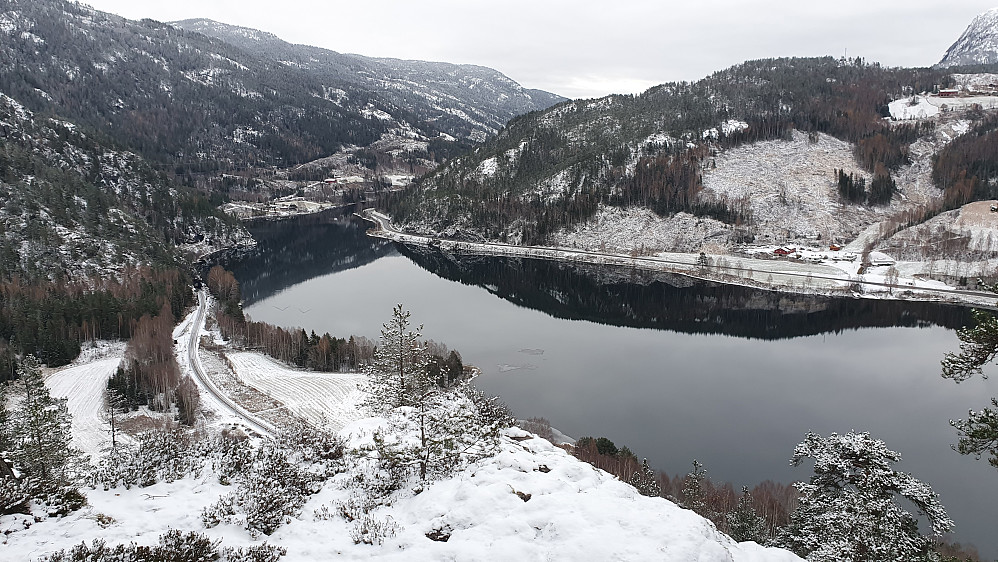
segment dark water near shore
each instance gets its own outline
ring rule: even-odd
[[[934,304],[795,296],[694,281],[678,276],[617,269],[584,267],[533,260],[450,256],[435,251],[417,252],[364,236],[365,225],[328,215],[297,221],[252,226],[262,253],[232,266],[242,286],[246,312],[254,319],[342,336],[354,334],[375,338],[394,305],[403,302],[427,337],[447,344],[484,371],[476,384],[488,393],[499,394],[519,417],[543,416],[571,436],[603,435],[649,459],[654,467],[672,474],[686,473],[693,458],[703,462],[714,481],[731,481],[737,487],[769,479],[786,482],[809,477],[809,470],[788,465],[794,447],[808,429],[821,433],[868,431],[904,456],[902,468],[934,486],[957,525],[955,540],[976,544],[986,558],[998,558],[998,473],[985,462],[958,455],[949,448],[957,438],[947,422],[987,405],[998,389],[993,381],[972,380],[958,385],[939,377],[939,362],[944,353],[958,348],[954,329],[970,321],[968,309]]]

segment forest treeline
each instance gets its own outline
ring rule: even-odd
[[[800,525],[801,514],[798,508],[805,498],[796,486],[766,480],[752,487],[743,486],[740,492],[729,482],[717,482],[709,478],[707,469],[695,459],[689,473],[670,476],[665,471],[656,471],[649,466],[646,460],[642,461],[626,446],[619,447],[606,437],[581,437],[570,449],[574,456],[635,486],[642,495],[664,497],[712,521],[718,529],[739,542],[750,540],[764,545],[788,547],[786,537],[800,531],[794,525]],[[981,560],[975,548],[945,539],[932,541],[926,545],[935,556],[929,558],[952,561],[971,562]],[[542,437],[554,439],[549,422],[542,418],[533,418],[520,425]],[[847,533],[862,533],[863,526],[858,524],[855,529],[843,530]],[[851,451],[858,458],[863,458],[864,452]],[[835,497],[843,490],[832,490],[831,495]],[[799,555],[806,556],[799,548],[792,548]],[[837,505],[832,510],[848,509]]]
[[[17,279],[0,283],[0,381],[11,378],[16,369],[16,357],[32,354],[49,366],[61,366],[76,358],[85,342],[101,339],[130,339],[143,316],[155,316],[165,309],[175,318],[193,303],[188,273],[178,269],[141,267],[124,269],[121,280],[97,278],[81,282],[45,282],[23,283]]]
[[[971,130],[955,139],[939,152],[934,159],[933,172],[933,180],[937,185],[945,190],[945,209],[954,209],[969,202],[998,198],[998,186],[995,182],[998,177],[998,117],[989,116],[980,120]]]
[[[144,314],[136,323],[126,347],[124,359],[114,375],[109,380],[107,386],[118,398],[109,402],[108,407],[121,407],[132,411],[142,405],[156,411],[171,411],[176,407],[178,421],[193,426],[200,403],[199,393],[195,383],[181,372],[175,356],[173,333],[176,322],[176,318],[169,304],[165,303],[156,315]]]
[[[263,322],[248,320],[242,312],[239,285],[232,273],[219,266],[213,266],[206,276],[206,286],[218,302],[215,318],[223,336],[240,346],[259,349],[282,362],[302,368],[326,372],[355,371],[371,363],[376,351],[376,344],[365,336],[334,337],[327,332],[320,336],[313,331],[310,333],[301,328],[288,329]],[[442,344],[427,341],[430,363],[427,368],[443,383],[451,383],[465,376],[465,370],[460,354]]]

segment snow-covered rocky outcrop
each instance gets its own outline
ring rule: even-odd
[[[0,532],[14,531],[3,538],[3,555],[12,560],[34,560],[49,553],[101,538],[109,545],[121,543],[155,544],[159,536],[170,528],[202,532],[226,546],[247,546],[266,542],[287,548],[286,562],[336,559],[351,560],[602,560],[792,561],[800,559],[788,551],[763,547],[751,542],[737,543],[717,530],[711,522],[665,499],[641,496],[633,487],[577,459],[547,441],[514,427],[503,435],[498,452],[441,481],[434,482],[419,493],[404,492],[386,506],[375,508],[369,516],[390,526],[394,533],[379,545],[355,544],[350,534],[355,524],[331,514],[355,492],[349,482],[358,476],[350,469],[334,478],[309,500],[299,515],[267,537],[254,538],[238,524],[226,523],[204,530],[200,513],[232,488],[218,484],[218,479],[211,471],[168,483],[162,482],[146,488],[87,490],[89,505],[63,519],[47,519],[23,529],[23,516],[0,517]],[[365,439],[380,421],[368,417],[349,425],[341,432],[354,445]]]

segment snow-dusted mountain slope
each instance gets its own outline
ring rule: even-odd
[[[150,20],[133,21],[65,0],[0,0],[0,90],[24,103],[30,110],[56,114],[104,133],[146,157],[169,164],[177,173],[195,173],[248,165],[289,166],[327,156],[347,147],[368,146],[393,130],[451,147],[456,139],[484,139],[514,115],[546,107],[562,98],[540,92],[528,91],[496,71],[477,67],[373,59],[290,45],[257,33],[253,41],[220,24],[189,25],[224,39]]]
[[[496,70],[480,66],[384,58],[374,58],[353,54],[344,54],[316,47],[288,43],[269,33],[204,19],[176,21],[172,25],[225,41],[262,58],[276,61],[283,65],[302,69],[319,77],[326,86],[322,95],[337,103],[349,97],[351,87],[375,92],[398,107],[407,109],[420,118],[433,122],[438,128],[453,135],[480,140],[496,132],[512,117],[532,111],[546,108],[566,99],[548,92],[527,89]]]
[[[959,38],[947,51],[937,66],[942,67],[948,67],[962,65],[989,64],[998,63],[998,8],[994,8],[977,16]]]
[[[203,195],[188,187],[176,185],[137,154],[120,149],[96,135],[86,133],[74,123],[33,113],[18,101],[0,91],[0,219],[4,223],[0,235],[0,271],[7,276],[16,274],[23,279],[48,278],[82,280],[92,276],[113,277],[127,265],[172,263],[180,256],[177,246],[196,254],[252,242],[247,232],[235,221],[211,206]]]
[[[535,244],[549,243],[552,234],[583,224],[604,207],[643,207],[665,218],[682,213],[729,224],[766,228],[753,214],[767,219],[773,206],[753,199],[756,187],[782,191],[781,209],[805,216],[812,210],[802,203],[817,192],[835,191],[834,169],[844,169],[871,183],[877,168],[882,178],[898,177],[910,163],[908,146],[932,128],[885,122],[889,103],[911,90],[924,91],[948,79],[944,71],[927,69],[887,69],[857,60],[792,58],[751,61],[723,70],[696,82],[662,84],[636,96],[609,96],[596,100],[578,100],[516,118],[485,145],[435,170],[389,212],[405,230],[465,239]],[[766,152],[768,146],[787,146],[807,157],[808,166],[797,166],[792,155],[770,161],[734,157],[739,154]],[[818,225],[800,225],[796,219],[784,229],[785,236],[809,236],[837,229]],[[867,206],[866,198],[852,199],[853,207]],[[773,219],[785,224],[785,212]],[[782,190],[772,182],[785,182]]]

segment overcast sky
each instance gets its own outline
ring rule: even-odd
[[[133,19],[150,18],[167,21],[201,17],[271,32],[285,40],[361,55],[475,64],[495,68],[527,87],[543,89],[572,98],[639,92],[652,85],[674,80],[693,80],[749,59],[784,56],[855,55],[890,66],[928,66],[938,61],[976,15],[998,5],[998,0],[833,0],[689,0],[681,3],[668,0],[416,0],[83,0],[96,8]]]

